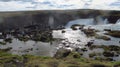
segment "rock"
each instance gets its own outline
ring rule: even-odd
[[[104,36],[96,35],[95,38],[100,39],[101,39],[108,41],[112,39],[106,36]]]
[[[107,66],[100,64],[92,64],[91,67],[107,67]]]
[[[58,50],[54,56],[56,58],[64,58],[68,56],[71,52],[70,50],[62,49],[62,48]]]
[[[7,38],[3,40],[6,42],[12,43],[12,38]]]
[[[76,24],[72,25],[71,28],[72,30],[83,29],[84,25]]]
[[[115,37],[120,38],[120,31],[107,31],[109,32],[104,34],[109,35]]]
[[[67,31],[62,30],[62,33],[65,33]]]
[[[104,31],[111,31],[111,29],[104,29]]]
[[[87,48],[83,48],[81,49],[83,52],[88,51]]]
[[[88,57],[92,58],[97,55],[94,53],[92,53],[88,55],[90,56]]]
[[[87,43],[86,46],[90,47],[93,43],[93,41],[91,41]]]
[[[96,33],[94,29],[83,29],[82,31],[89,37],[97,35],[96,34]]]
[[[120,46],[110,45],[109,48],[110,51],[120,51]]]
[[[0,51],[5,51],[6,52],[11,50],[12,48],[13,47],[9,47],[5,49],[0,49]]]
[[[114,52],[103,52],[103,55],[106,57],[114,57]]]

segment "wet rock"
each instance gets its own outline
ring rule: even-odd
[[[119,35],[120,31],[107,31],[109,32],[104,34],[109,35],[115,37],[120,38],[120,33]]]
[[[86,46],[90,47],[94,42],[95,41],[91,41],[87,43]]]
[[[31,38],[32,40],[37,41],[47,42],[51,42],[55,40],[54,39],[52,35],[52,32],[46,31],[44,31],[44,32],[36,34],[36,35]]]
[[[87,48],[82,48],[81,50],[84,52],[88,51]]]
[[[12,38],[7,38],[3,40],[6,42],[12,43]]]
[[[21,41],[24,41],[25,42],[29,40],[29,38],[25,36],[21,37],[19,37],[17,38]]]
[[[115,57],[119,57],[118,53],[117,55],[116,53]]]
[[[0,51],[2,51],[6,52],[11,50],[12,48],[13,47],[9,47],[5,49],[0,49]]]
[[[56,58],[64,58],[68,56],[71,52],[70,50],[62,49],[62,48],[58,50],[54,56]]]
[[[96,48],[100,48],[100,46],[96,45],[92,45],[88,48],[91,50],[95,49]]]
[[[92,64],[91,67],[107,67],[107,66],[100,64]]]
[[[97,35],[96,34],[96,33],[94,29],[83,29],[82,31],[89,37]]]
[[[65,33],[67,31],[62,30],[62,33]]]
[[[106,57],[114,57],[115,56],[114,52],[103,52],[103,55]]]
[[[109,51],[120,51],[120,47],[119,46],[111,45],[109,47]]]
[[[72,53],[74,59],[75,58],[81,58],[82,53],[80,53],[74,52],[76,53]]]
[[[104,36],[96,35],[95,38],[100,39],[101,39],[108,41],[112,39],[106,36]]]
[[[111,31],[111,29],[104,29],[104,31]]]
[[[113,58],[106,58],[103,60],[110,61],[114,61]]]
[[[84,25],[75,24],[71,26],[71,28],[72,30],[83,29]]]
[[[96,53],[90,53],[89,56],[90,58],[94,58],[93,57],[97,56]]]

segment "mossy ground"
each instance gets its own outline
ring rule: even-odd
[[[120,62],[104,61],[95,60],[83,58],[77,53],[75,52],[70,53],[67,57],[57,59],[52,57],[43,57],[39,56],[27,55],[22,56],[14,55],[4,52],[0,52],[0,67],[5,67],[7,64],[8,66],[6,67],[20,67],[19,65],[21,64],[21,67],[24,66],[25,67],[116,67],[120,66]]]

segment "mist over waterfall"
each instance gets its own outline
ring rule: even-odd
[[[73,25],[75,24],[86,25],[93,25],[94,23],[94,19],[93,18],[90,18],[86,19],[79,19],[68,22],[68,24],[64,27],[69,28]]]
[[[108,24],[109,23],[107,17],[105,20],[103,17],[99,16],[97,17],[96,18],[97,21],[96,22],[97,25],[101,25]]]
[[[102,25],[110,23],[108,21],[108,19],[104,19],[100,17],[98,17],[96,22],[94,19],[94,18],[81,19],[74,20],[69,22],[68,23],[66,26],[66,28],[68,28],[73,25],[75,24],[86,25]]]
[[[49,18],[48,23],[51,28],[55,27],[54,26],[54,17],[53,16],[49,16]]]

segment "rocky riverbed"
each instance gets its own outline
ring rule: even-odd
[[[72,51],[76,51],[82,53],[82,56],[86,58],[99,59],[103,60],[118,61],[120,60],[120,49],[119,51],[120,45],[120,40],[119,36],[120,28],[119,29],[120,25],[119,24],[115,24],[99,25],[88,25],[74,24],[69,27],[62,29],[55,30],[53,29],[49,29],[44,31],[38,30],[37,29],[35,25],[35,29],[33,26],[31,31],[31,27],[26,29],[26,27],[22,30],[14,30],[7,32],[1,32],[1,38],[0,45],[1,43],[0,49],[3,50],[10,50],[7,52],[14,54],[22,55],[29,54],[33,55],[48,56],[53,56],[56,54],[57,50],[62,49],[66,49]],[[115,35],[117,36],[114,36]]]

